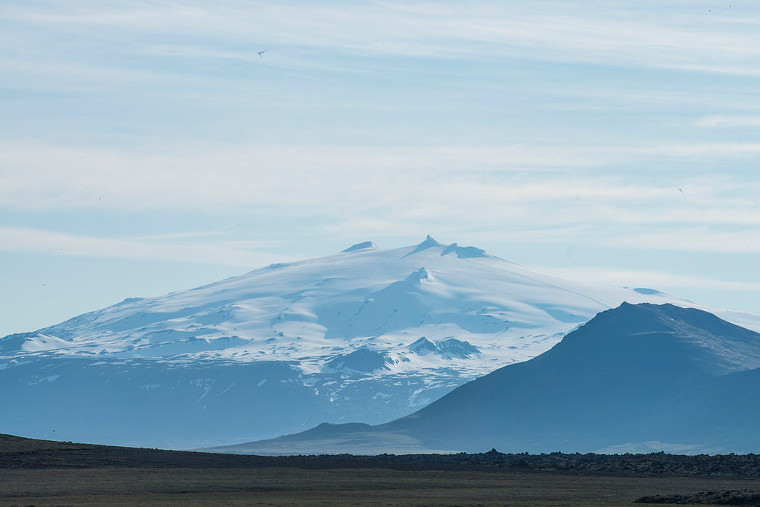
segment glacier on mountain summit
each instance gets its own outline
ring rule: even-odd
[[[337,255],[269,266],[194,289],[151,298],[132,298],[37,331],[0,338],[0,428],[7,432],[49,439],[54,421],[56,437],[71,440],[163,447],[195,447],[266,438],[311,427],[319,423],[355,421],[375,424],[407,414],[431,402],[460,385],[503,366],[532,358],[555,345],[563,335],[600,312],[626,301],[694,305],[665,294],[594,286],[554,278],[490,255],[477,248],[442,244],[429,236],[418,245],[386,250],[376,248],[372,242],[360,243]],[[720,314],[745,326],[760,322],[750,314]]]

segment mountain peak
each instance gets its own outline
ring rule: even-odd
[[[463,258],[486,257],[487,255],[483,249],[471,246],[464,247],[460,246],[455,242],[447,246],[437,241],[431,236],[427,235],[425,240],[414,247],[415,248],[404,257],[409,256],[434,247],[439,247],[443,249],[440,255],[443,256],[454,253],[459,258]]]
[[[430,235],[426,235],[426,239],[417,245],[416,250],[422,250],[433,247],[440,247],[445,246],[436,240]]]
[[[444,245],[435,240],[431,235],[427,235],[425,240],[418,244],[412,251],[405,255],[405,257],[412,255],[430,248],[437,247],[443,247]]]
[[[355,244],[341,251],[345,253],[363,250],[376,249],[377,245],[371,241],[366,241],[359,243]]]
[[[465,247],[461,247],[456,244],[458,243],[453,243],[445,248],[441,255],[442,256],[447,255],[453,253],[459,258],[463,258],[486,257],[485,251],[479,248],[471,246]]]
[[[631,303],[624,302],[619,307],[602,312],[577,330],[569,333],[557,347],[548,353],[546,357],[562,356],[565,361],[570,356],[576,357],[580,363],[586,360],[611,363],[632,361],[637,357],[651,369],[658,360],[663,367],[672,371],[687,371],[695,368],[705,373],[719,374],[756,368],[760,367],[760,335],[725,321],[710,313],[692,308],[685,308],[671,304]]]

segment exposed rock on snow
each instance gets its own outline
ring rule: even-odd
[[[400,417],[465,383],[507,364],[525,361],[551,348],[566,333],[599,313],[624,301],[693,305],[659,292],[599,287],[554,278],[487,254],[478,248],[441,244],[429,236],[419,245],[387,250],[377,249],[371,242],[360,243],[334,256],[270,266],[197,288],[152,298],[132,298],[47,328],[0,338],[0,424],[5,431],[50,438],[49,420],[57,420],[57,437],[72,440],[93,440],[121,444],[191,446],[268,437],[313,426],[324,421],[378,423]],[[727,319],[759,328],[757,315],[724,312]],[[28,385],[35,378],[59,375],[55,382]],[[153,439],[140,432],[140,424],[154,424]],[[77,410],[53,409],[66,401]],[[147,392],[142,385],[160,386]]]
[[[370,240],[365,242],[355,244],[341,252],[345,253],[352,252],[361,250],[376,249],[376,244]]]

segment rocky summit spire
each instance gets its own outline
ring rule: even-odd
[[[433,247],[441,247],[445,246],[434,239],[431,235],[427,235],[425,240],[418,244],[408,255],[412,255],[421,251],[426,250]]]
[[[368,250],[377,248],[377,246],[374,242],[370,241],[366,241],[359,243],[355,244],[346,249],[342,250],[342,253],[346,253],[351,252],[362,250]]]

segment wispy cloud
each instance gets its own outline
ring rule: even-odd
[[[759,75],[760,37],[750,22],[760,20],[760,14],[750,2],[735,2],[733,14],[713,12],[707,2],[685,2],[656,6],[633,1],[618,9],[605,2],[580,5],[551,1],[513,3],[491,2],[460,3],[450,2],[427,3],[365,2],[282,3],[225,1],[210,5],[205,2],[106,2],[78,1],[59,4],[32,2],[5,5],[0,12],[0,19],[58,30],[102,30],[111,38],[119,33],[138,33],[151,44],[163,44],[179,35],[183,39],[205,39],[206,45],[198,45],[195,57],[249,58],[253,49],[230,51],[229,46],[244,43],[286,48],[306,47],[316,51],[425,58],[495,60],[526,57],[546,61],[676,69],[694,72]]]
[[[641,149],[636,148],[628,149],[623,148],[623,151],[633,154],[638,153],[642,154],[659,155],[665,157],[714,157],[737,156],[755,155],[760,154],[760,143],[724,142],[722,143],[695,143],[675,145],[657,146]]]
[[[696,126],[708,128],[732,128],[755,127],[760,127],[760,116],[726,115],[714,115],[701,118],[696,122]]]
[[[145,259],[217,264],[226,264],[236,266],[256,267],[278,261],[288,260],[287,256],[267,254],[262,248],[272,244],[252,242],[216,240],[200,242],[173,243],[165,240],[194,237],[190,234],[158,238],[129,239],[82,236],[29,228],[0,226],[0,251],[17,252],[28,252],[67,256],[81,256],[88,257]],[[161,238],[165,241],[155,241]]]
[[[267,147],[246,145],[148,153],[54,147],[35,143],[6,143],[0,153],[0,208],[19,210],[168,210],[188,212],[245,214],[255,209],[295,218],[319,215],[352,230],[359,224],[416,224],[446,220],[458,226],[475,220],[484,226],[515,221],[538,228],[578,224],[613,225],[721,224],[743,226],[758,225],[760,214],[750,211],[760,206],[760,182],[749,174],[697,175],[687,163],[654,180],[641,180],[639,169],[609,171],[609,166],[630,158],[647,161],[667,156],[677,158],[755,156],[760,144],[704,144],[632,148],[512,146],[494,147],[347,147],[307,146]]]
[[[645,270],[625,270],[594,267],[570,267],[564,268],[542,267],[538,269],[542,272],[563,278],[578,280],[582,280],[588,283],[598,284],[613,287],[640,287],[657,288],[666,287],[688,289],[694,288],[754,292],[760,290],[760,283],[741,281],[726,280]]]
[[[712,231],[706,228],[671,229],[661,232],[637,233],[608,239],[610,243],[619,246],[638,249],[682,251],[726,253],[760,253],[760,228],[745,228],[741,230],[728,232],[720,231]]]

